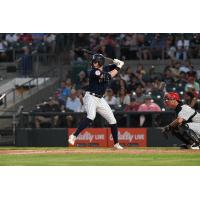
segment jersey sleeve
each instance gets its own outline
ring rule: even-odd
[[[194,114],[195,110],[186,105],[183,105],[181,110],[178,114],[178,118],[179,117],[187,121],[190,117]]]
[[[115,64],[112,64],[104,66],[104,70],[105,72],[109,72],[113,70],[117,67]]]

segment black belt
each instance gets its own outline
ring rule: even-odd
[[[100,95],[90,92],[89,93],[89,94],[99,98],[102,98],[103,96],[104,95]]]

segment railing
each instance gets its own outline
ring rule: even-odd
[[[58,65],[62,62],[61,59],[62,59],[61,56],[59,56],[53,53],[38,53],[37,51],[33,51],[31,54],[32,66],[29,72],[29,76],[34,77],[36,77],[43,72],[46,71],[49,66]],[[15,57],[14,61],[4,62],[0,62],[0,70],[2,71],[1,76],[3,75],[5,79],[10,74],[21,76],[23,76],[23,70],[21,65],[20,64],[23,54],[22,54],[17,57],[15,55]]]
[[[43,84],[46,84],[48,80],[49,77],[56,77],[57,75],[56,76],[57,69],[54,67],[48,70],[48,71],[43,73],[36,77],[34,77],[22,84],[17,86],[18,88],[22,87],[20,88],[26,87],[30,89],[28,91],[30,95],[32,92],[32,87],[34,84],[34,89],[35,87],[37,92],[39,89],[39,79],[41,79],[43,80]],[[2,96],[3,94],[4,96],[3,100],[4,108],[7,108],[8,102],[11,104],[15,104],[16,102],[16,87],[14,88],[12,88],[6,91],[2,92]],[[24,97],[24,92],[22,92],[20,94],[22,100]]]
[[[175,112],[171,111],[155,112],[131,112],[116,111],[114,114],[118,122],[118,126],[121,127],[140,127],[139,123],[140,117],[140,116],[144,116],[147,120],[143,127],[161,127],[166,125],[170,123],[173,118],[175,118]],[[50,124],[49,122],[49,127],[54,127],[53,123],[53,117],[55,116],[59,116],[59,120],[60,119],[65,121],[67,116],[72,116],[74,122],[72,127],[77,127],[78,124],[81,119],[85,116],[86,116],[86,113],[72,112],[22,112],[20,116],[20,120],[19,127],[24,128],[35,128],[35,117],[38,116],[42,116],[46,117],[51,118],[52,122]],[[97,116],[93,124],[94,127],[104,127],[108,125],[104,118],[97,114]],[[59,124],[56,126],[59,127]]]
[[[0,133],[0,146],[3,145],[14,145],[15,143],[16,128],[18,125],[19,119],[19,115],[20,117],[22,110],[23,112],[23,106],[21,106],[16,110],[18,111],[6,111],[2,114],[4,115],[0,115],[0,126],[1,124]]]

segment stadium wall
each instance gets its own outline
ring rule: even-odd
[[[70,134],[74,132],[74,128],[65,129],[67,128],[42,128],[38,129],[32,128],[21,128],[16,130],[15,144],[16,146],[33,147],[67,147],[69,146],[67,141]],[[123,146],[128,147],[171,147],[180,145],[180,143],[175,137],[169,136],[169,139],[167,140],[162,136],[160,128],[119,128],[119,141]],[[112,137],[109,128],[87,128],[80,134],[74,146],[85,147],[113,147],[113,142]]]

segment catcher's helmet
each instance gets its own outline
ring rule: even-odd
[[[168,92],[170,93],[166,93],[164,97],[165,100],[173,100],[180,101],[180,97],[178,93],[174,92]]]
[[[103,55],[101,54],[94,54],[92,57],[92,64],[95,63],[97,63],[101,66],[103,66],[105,62],[105,59]]]

